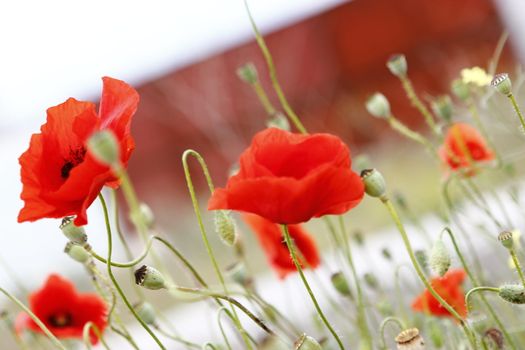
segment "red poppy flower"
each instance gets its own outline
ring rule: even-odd
[[[454,269],[447,272],[443,277],[435,278],[431,280],[431,285],[442,298],[457,311],[460,316],[465,318],[467,314],[467,310],[465,302],[465,297],[464,292],[461,286],[466,276],[464,269]],[[413,310],[432,314],[439,317],[452,316],[430,293],[427,289],[415,299],[412,305]]]
[[[47,109],[47,121],[41,128],[41,133],[33,134],[28,150],[19,157],[23,187],[21,198],[26,203],[18,215],[18,222],[33,221],[43,218],[60,218],[76,214],[75,224],[81,226],[87,223],[86,210],[97,196],[104,185],[118,187],[117,179],[107,166],[99,164],[87,151],[85,145],[87,140],[93,132],[104,129],[110,129],[119,141],[122,162],[125,166],[135,145],[130,132],[131,117],[135,113],[139,99],[138,93],[131,87],[122,81],[104,76],[102,94],[98,116],[93,103],[78,101],[72,98],[59,105]]]
[[[226,188],[215,190],[209,202],[208,210],[223,209],[232,209],[257,214],[275,223],[284,224],[295,224],[307,221],[313,217],[318,217],[329,214],[341,214],[356,206],[364,196],[364,186],[359,175],[351,170],[351,161],[349,148],[337,137],[329,134],[315,134],[309,135],[295,134],[275,128],[270,128],[256,134],[249,148],[244,151],[240,158],[240,171],[228,180]]]
[[[46,326],[57,338],[75,338],[82,339],[84,326],[89,322],[93,322],[102,333],[107,325],[107,308],[106,304],[102,298],[96,294],[90,293],[78,293],[71,282],[56,274],[52,274],[48,278],[43,287],[29,296],[29,308]],[[41,328],[25,313],[21,313],[17,318],[15,326],[17,332],[21,332],[26,329],[42,333]],[[91,331],[90,337],[93,344],[97,343],[98,339],[95,333]]]
[[[465,123],[455,123],[447,132],[443,146],[439,150],[439,154],[444,163],[452,170],[466,170],[465,174],[471,176],[475,174],[474,162],[479,162],[494,160],[494,154],[487,146],[484,139],[476,129]]]
[[[260,216],[253,214],[244,214],[243,219],[252,229],[256,235],[263,249],[269,263],[277,273],[280,278],[285,278],[288,274],[297,271],[291,258],[290,253],[283,238],[280,226]],[[301,225],[288,225],[290,235],[293,240],[298,252],[300,262],[302,267],[304,266],[312,268],[316,268],[320,264],[320,259],[317,247],[313,238],[303,229]]]

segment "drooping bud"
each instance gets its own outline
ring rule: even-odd
[[[499,287],[498,295],[504,300],[511,303],[516,304],[525,304],[525,288],[520,284],[508,284]]]
[[[453,108],[452,101],[449,95],[442,95],[433,100],[431,104],[432,109],[436,115],[446,122],[448,123],[452,120]]]
[[[491,82],[491,86],[495,88],[497,91],[506,96],[510,96],[512,93],[512,87],[511,80],[507,73],[502,73],[495,75]]]
[[[252,283],[252,279],[249,275],[245,265],[243,262],[236,262],[228,267],[226,270],[226,273],[229,278],[243,286],[248,286]]]
[[[395,340],[397,344],[397,350],[425,350],[425,344],[423,339],[419,333],[419,330],[416,328],[410,328],[403,331],[396,336]]]
[[[376,289],[379,287],[379,283],[376,276],[372,273],[365,273],[364,276],[363,276],[366,283],[370,288],[375,290]]]
[[[89,261],[91,256],[89,252],[82,246],[76,243],[74,243],[70,241],[66,245],[64,251],[67,254],[74,260],[84,264],[85,263]]]
[[[398,77],[406,77],[407,71],[407,61],[405,55],[401,54],[395,54],[389,57],[386,65],[392,74]]]
[[[510,231],[503,231],[498,235],[498,239],[503,246],[508,249],[513,249],[514,244],[513,233]]]
[[[291,127],[287,117],[282,113],[280,112],[276,112],[274,116],[266,122],[266,126],[269,128],[273,127],[287,131],[291,131]]]
[[[443,277],[450,267],[451,263],[451,258],[449,253],[444,243],[440,238],[434,244],[431,250],[429,258],[429,265],[432,271],[439,275],[441,277]]]
[[[234,219],[230,216],[230,211],[222,210],[216,210],[215,213],[215,228],[217,233],[221,239],[225,244],[229,246],[233,246],[237,239],[237,231]]]
[[[374,197],[384,197],[386,193],[386,184],[383,176],[378,170],[374,169],[364,169],[360,175],[362,179],[365,186],[365,191],[369,196]]]
[[[87,142],[87,146],[90,152],[96,160],[102,164],[109,166],[114,166],[119,164],[120,158],[120,151],[118,142],[116,137],[114,133],[109,130],[105,129],[97,132],[90,136]]]
[[[368,98],[365,105],[368,112],[372,115],[379,118],[388,118],[391,114],[390,109],[390,105],[388,100],[383,94],[379,93],[375,93]]]
[[[138,269],[134,272],[136,284],[144,287],[148,289],[155,290],[167,288],[166,286],[164,277],[161,272],[150,266],[143,265]]]
[[[305,334],[302,334],[300,338],[295,342],[294,347],[295,350],[322,350],[322,348],[320,344],[313,338]]]
[[[63,218],[61,223],[59,227],[63,233],[70,241],[75,243],[82,244],[86,243],[88,239],[86,232],[82,226],[76,226],[74,223],[75,216],[69,216],[64,218]]]
[[[150,325],[155,325],[156,323],[156,315],[155,311],[153,307],[150,303],[144,301],[139,303],[134,306],[134,309],[142,320],[147,324]]]
[[[461,100],[464,101],[469,98],[470,94],[470,91],[468,85],[464,83],[461,79],[457,79],[452,82],[451,87],[452,92]]]
[[[249,62],[244,65],[239,67],[236,71],[237,75],[242,81],[247,83],[251,85],[255,84],[258,80],[258,74],[257,70],[255,66],[252,62]]]
[[[337,272],[333,274],[332,273],[331,280],[332,284],[335,289],[342,295],[350,297],[352,297],[352,294],[347,280],[342,272]]]

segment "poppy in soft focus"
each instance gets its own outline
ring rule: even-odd
[[[46,326],[56,337],[65,339],[72,338],[83,339],[83,327],[89,322],[95,323],[101,333],[107,327],[107,305],[101,297],[93,293],[78,293],[72,283],[66,279],[56,274],[51,274],[48,278],[43,287],[29,296],[29,308]],[[15,327],[17,332],[19,333],[26,329],[36,332],[43,333],[40,327],[25,313],[22,313],[17,317]],[[92,344],[96,344],[99,340],[93,330],[90,331],[90,337]]]
[[[288,249],[283,237],[280,225],[274,223],[260,216],[253,214],[243,214],[243,219],[251,228],[256,235],[271,267],[275,270],[280,278],[284,278],[290,273],[296,272],[296,268],[292,260]],[[297,249],[298,257],[302,267],[316,268],[320,263],[320,258],[318,250],[313,237],[303,229],[301,225],[288,225],[290,236],[293,240],[294,244]]]
[[[359,204],[364,194],[364,186],[359,175],[351,170],[350,150],[338,137],[328,134],[314,134],[308,135],[296,134],[275,128],[270,128],[255,134],[251,144],[241,155],[239,172],[228,180],[226,188],[216,189],[209,202],[208,210],[223,209],[232,209],[259,215],[275,223],[284,224],[295,224],[308,221],[312,218],[330,214],[342,214]]]
[[[455,309],[461,317],[465,318],[467,314],[467,310],[465,302],[465,295],[462,286],[461,286],[466,276],[464,269],[451,269],[442,277],[435,278],[431,280],[431,285],[440,296],[451,306]],[[428,313],[440,317],[452,316],[430,293],[428,290],[426,290],[416,298],[412,305],[412,309],[416,311]]]
[[[47,109],[47,121],[41,128],[41,132],[32,135],[29,148],[20,157],[22,188],[21,198],[25,203],[18,216],[18,222],[33,221],[43,218],[60,218],[76,214],[75,224],[79,226],[87,224],[86,210],[95,199],[104,185],[118,187],[118,180],[108,166],[99,164],[86,149],[86,142],[93,132],[108,129],[115,134],[120,146],[121,162],[125,167],[134,148],[134,141],[130,133],[130,123],[139,101],[139,95],[132,87],[120,80],[104,77],[102,93],[98,115],[94,103],[81,101],[71,98],[61,104]]]
[[[453,171],[460,170],[464,170],[466,175],[471,176],[475,174],[475,163],[490,161],[494,159],[494,153],[488,148],[484,139],[480,133],[476,129],[469,125],[464,123],[454,123],[448,130],[443,144],[439,150],[440,159]]]

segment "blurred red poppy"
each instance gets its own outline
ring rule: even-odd
[[[456,310],[461,317],[465,318],[467,315],[467,310],[465,302],[465,295],[461,286],[466,276],[464,269],[454,269],[449,271],[442,277],[435,278],[431,280],[431,285],[442,298]],[[412,309],[416,311],[428,313],[440,317],[452,316],[430,293],[427,289],[415,299],[412,305]]]
[[[284,241],[280,226],[260,216],[253,214],[243,214],[244,221],[250,226],[257,237],[263,249],[269,263],[276,272],[280,278],[285,278],[288,274],[297,271],[291,258],[290,253]],[[289,232],[299,255],[299,260],[302,267],[316,268],[320,263],[320,258],[318,250],[314,240],[311,235],[304,230],[301,225],[288,225]]]
[[[82,339],[84,326],[89,322],[94,323],[100,332],[103,332],[107,325],[107,306],[103,299],[96,294],[90,293],[78,293],[72,283],[59,275],[53,274],[48,277],[43,287],[29,296],[29,308],[46,326],[57,338],[73,338]],[[36,332],[42,333],[41,329],[26,313],[22,313],[17,317],[15,327],[17,332],[19,333],[26,329]],[[90,336],[92,344],[96,344],[99,340],[95,333],[91,329]]]
[[[259,215],[275,223],[284,224],[295,224],[307,221],[313,217],[318,217],[329,214],[341,214],[356,206],[364,196],[364,186],[359,175],[351,170],[351,161],[349,148],[337,137],[329,134],[316,134],[308,135],[296,134],[275,128],[270,128],[256,134],[250,146],[240,156],[240,171],[228,180],[226,188],[215,190],[209,202],[208,210],[223,209],[232,209]]]
[[[98,116],[93,103],[78,101],[72,98],[59,105],[47,109],[47,121],[41,128],[41,133],[33,134],[28,150],[22,154],[19,160],[21,167],[21,178],[23,185],[21,196],[25,203],[18,216],[18,222],[33,221],[43,218],[60,218],[76,214],[75,224],[79,226],[87,223],[86,211],[97,196],[104,185],[118,187],[117,179],[107,166],[99,164],[86,149],[85,143],[93,132],[104,129],[109,129],[114,133],[120,143],[121,161],[125,167],[134,148],[134,142],[130,132],[131,118],[137,109],[139,95],[132,87],[120,80],[103,77],[103,88]]]
[[[476,173],[475,167],[475,163],[493,160],[494,156],[493,152],[488,148],[485,141],[478,131],[470,125],[463,123],[454,123],[448,130],[444,143],[439,150],[440,159],[453,171],[460,170],[464,170],[466,175],[471,176]]]

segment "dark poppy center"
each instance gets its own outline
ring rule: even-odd
[[[70,149],[70,151],[69,155],[65,160],[64,158],[64,163],[62,167],[61,168],[61,176],[63,179],[67,179],[69,177],[71,170],[83,161],[86,153],[86,149],[84,147],[80,147],[75,149]]]
[[[58,313],[58,314],[50,316],[49,319],[49,323],[54,327],[58,328],[70,326],[72,322],[72,318],[71,314],[67,313]]]

